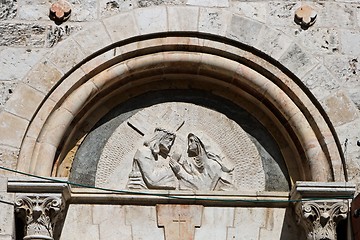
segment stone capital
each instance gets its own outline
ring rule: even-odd
[[[355,192],[355,186],[347,183],[336,183],[306,182],[297,182],[292,191],[292,200],[295,200],[295,210],[298,221],[304,228],[308,240],[336,240],[337,238],[336,228],[338,223],[348,217],[349,209],[349,205]]]
[[[44,239],[53,240],[54,232],[54,228],[65,207],[65,205],[62,199],[60,194],[48,194],[44,195],[36,194],[31,195],[21,195],[16,197],[15,204],[15,210],[18,215],[22,218],[25,224],[24,229],[24,240],[31,239]]]
[[[50,240],[59,239],[67,209],[67,201],[70,196],[69,188],[67,184],[59,181],[54,181],[32,178],[15,178],[13,179],[8,179],[8,192],[14,192],[16,197],[14,205],[16,214],[24,222],[24,240],[38,240],[45,239]]]

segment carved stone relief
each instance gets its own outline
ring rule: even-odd
[[[24,219],[25,227],[24,231],[25,235],[24,239],[44,239],[53,240],[53,235],[54,227],[61,212],[64,208],[63,202],[59,196],[48,196],[37,195],[33,196],[20,196],[16,198],[15,205],[15,209],[18,214]]]
[[[158,226],[164,228],[165,240],[193,240],[195,233],[195,227],[201,227],[203,206],[197,205],[160,205],[162,204],[156,206],[157,212],[157,216]]]
[[[179,102],[168,102],[150,106],[136,113],[125,122],[119,125],[113,133],[103,148],[97,168],[95,185],[120,189],[167,189],[212,191],[213,190],[246,190],[261,191],[265,190],[265,175],[260,155],[255,145],[247,134],[237,123],[221,113],[195,104]]]
[[[337,238],[336,227],[339,221],[346,219],[349,212],[348,201],[315,201],[298,203],[296,206],[296,212],[298,216],[300,222],[303,226],[307,235],[307,240],[336,240]]]

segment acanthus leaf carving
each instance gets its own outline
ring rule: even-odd
[[[303,226],[307,234],[307,240],[336,240],[337,238],[336,228],[339,221],[346,219],[349,209],[347,201],[330,202],[322,201],[312,201],[310,202],[301,202],[297,203],[296,207],[296,211],[299,221]]]
[[[62,210],[64,209],[64,204],[62,200],[59,196],[46,196],[37,195],[33,196],[18,196],[15,201],[15,209],[18,214],[23,218],[25,225],[24,231],[25,235],[24,239],[46,239],[53,240],[53,235],[54,227]]]

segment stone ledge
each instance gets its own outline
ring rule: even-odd
[[[355,193],[356,189],[355,184],[347,182],[312,182],[298,181],[293,187],[291,194],[291,199],[317,198],[318,199],[324,198],[347,199],[352,199]]]

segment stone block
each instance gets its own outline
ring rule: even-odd
[[[352,28],[356,26],[356,8],[352,5],[347,3],[343,3],[328,1],[324,1],[326,2],[321,2],[314,4],[315,9],[318,13],[317,20],[314,26],[319,27],[327,27],[332,28],[336,27],[341,28]]]
[[[74,36],[75,41],[80,45],[85,55],[89,55],[111,44],[112,42],[102,22],[97,22],[95,23],[90,25],[88,29],[85,29]],[[67,49],[70,46],[66,46]],[[79,60],[75,61],[78,62]]]
[[[31,71],[28,75],[24,80],[24,82],[36,89],[44,93],[47,93],[56,82],[61,78],[63,74],[48,61],[47,60],[43,60],[35,65]],[[71,54],[70,52],[67,54]]]
[[[229,7],[229,0],[219,0],[215,1],[211,0],[187,0],[186,4],[188,5],[192,5],[208,7]]]
[[[0,235],[0,240],[14,240],[15,238],[15,236],[11,235]]]
[[[279,62],[282,64],[295,74],[300,78],[301,78],[319,62],[309,53],[303,50],[299,45],[295,43],[290,46],[284,54],[280,57]]]
[[[134,15],[135,13],[135,18],[140,34],[146,34],[156,32],[163,32],[168,30],[167,17],[167,11],[165,7],[159,7],[155,8],[143,8],[135,10]]]
[[[327,55],[324,58],[324,64],[335,76],[343,89],[345,89],[349,95],[352,101],[354,101],[358,108],[360,107],[360,96],[358,93],[359,80],[360,68],[360,58],[355,56],[349,56],[337,54]]]
[[[137,5],[140,7],[147,7],[163,5],[180,5],[184,4],[187,0],[137,0]]]
[[[15,88],[16,88],[17,84],[17,82],[9,81],[0,81],[0,111],[2,111],[5,105],[5,103],[9,100],[13,93]]]
[[[167,12],[169,16],[168,21],[169,31],[196,31],[198,30],[199,8],[191,7],[167,7]]]
[[[323,105],[330,119],[334,126],[338,126],[352,121],[353,120],[357,117],[357,110],[354,104],[342,90],[339,90],[334,94],[324,100],[323,101]]]
[[[359,170],[360,166],[360,158],[359,153],[360,145],[359,147],[360,141],[360,128],[356,126],[360,126],[360,118],[355,119],[355,120],[337,127],[335,129],[338,136],[341,147],[344,153],[345,159],[347,165],[347,169],[350,179],[355,179],[360,180],[360,174]],[[357,183],[360,181],[354,181]]]
[[[267,4],[265,1],[251,2],[245,1],[247,2],[241,1],[232,1],[230,10],[237,14],[242,15],[251,19],[266,23],[267,11],[266,13],[267,8]]]
[[[199,32],[202,32],[215,34],[223,36],[225,34],[228,22],[229,22],[231,17],[231,13],[227,11],[223,11],[219,9],[215,8],[200,8],[199,19],[199,27],[198,25]]]
[[[84,54],[77,43],[73,40],[71,39],[67,39],[69,40],[59,43],[55,49],[49,54],[48,59],[50,61],[59,69],[64,73],[68,72],[68,71],[81,61],[85,56]]]
[[[37,90],[25,84],[19,84],[14,92],[12,96],[7,102],[5,106],[5,110],[16,115],[26,119],[30,121],[34,114],[36,110],[45,96],[44,94]]]
[[[315,28],[310,28],[306,30],[299,29],[296,33],[298,33],[293,37],[296,37],[298,43],[299,43],[309,51],[316,54],[332,54],[338,52],[340,48],[340,40],[339,33],[337,29],[329,28],[319,28],[313,27]]]
[[[17,8],[18,6],[17,1],[9,0],[2,0],[0,4],[0,20],[7,20],[15,18],[15,17],[17,13]]]
[[[18,11],[17,18],[21,20],[30,21],[40,21],[49,20],[49,2],[45,1],[26,1],[27,4],[20,4],[18,7]]]
[[[295,22],[294,21],[294,15],[295,11],[300,5],[301,4],[295,1],[268,1],[268,12],[267,21],[269,25],[278,26],[293,26],[293,27],[297,26]]]
[[[259,22],[248,19],[237,15],[233,15],[229,27],[228,25],[227,33],[227,37],[234,39],[240,42],[251,46],[255,44],[257,41],[260,31],[263,26],[264,25]]]
[[[46,28],[44,25],[33,23],[20,23],[4,22],[0,22],[0,45],[3,46],[26,47],[43,47],[45,43],[46,33]]]
[[[16,169],[18,159],[19,151],[18,149],[1,145],[0,146],[0,166],[5,167],[11,169]],[[16,174],[10,171],[0,169],[0,174],[4,176],[12,176]],[[5,192],[6,190],[6,184],[5,186],[1,184],[0,191],[4,190]],[[0,179],[0,182],[2,183],[5,181],[2,179]]]
[[[115,239],[120,236],[124,239],[131,239],[131,227],[125,225],[125,209],[123,206],[113,205],[108,206],[104,205],[94,205],[93,210],[93,224],[99,224],[100,234],[100,239]]]
[[[7,48],[0,52],[1,65],[0,72],[0,80],[14,80],[18,81],[25,77],[29,70],[42,58],[46,51],[41,49],[35,49],[13,48]]]
[[[98,1],[96,0],[69,0],[69,2],[72,6],[71,11],[72,9],[71,15],[68,21],[71,22],[82,22],[96,20],[98,17]]]
[[[1,218],[0,225],[0,236],[3,236],[3,238],[0,237],[1,240],[4,239],[12,239],[8,236],[13,236],[15,223],[14,220],[14,206],[12,205],[14,201],[13,196],[12,194],[2,193],[0,193],[0,210],[1,208],[0,215],[0,220]]]
[[[50,25],[47,27],[46,36],[46,47],[50,48],[56,46],[58,42],[60,42],[66,39],[71,35],[81,30],[83,26],[79,25],[63,25],[59,26],[54,24],[55,25]]]
[[[4,111],[0,113],[0,129],[1,135],[0,144],[2,144],[13,147],[18,148],[20,148],[20,146],[29,122],[26,120],[7,112]]]
[[[123,13],[123,14],[119,14],[109,18],[104,19],[103,21],[107,31],[109,34],[113,42],[117,42],[125,39],[131,37],[135,36],[139,34],[139,31],[135,22],[135,19],[132,13]],[[121,22],[123,24],[117,24]]]
[[[95,240],[100,240],[99,230],[99,226],[92,223],[92,205],[70,205],[68,211],[60,239],[63,240],[76,240],[80,239]]]
[[[126,206],[126,224],[132,227],[132,235],[133,239],[160,240],[164,240],[164,228],[158,228],[157,223],[156,214],[156,210],[154,206]]]
[[[340,88],[340,85],[338,81],[333,75],[327,68],[320,64],[315,68],[310,71],[303,79],[304,84],[308,87],[318,100],[323,99],[333,92]]]
[[[359,31],[351,30],[342,30],[341,33],[341,52],[345,54],[350,55],[360,56],[360,49],[359,45],[360,41],[360,35]]]
[[[126,12],[131,10],[135,7],[132,0],[99,0],[99,5],[101,17],[106,17],[116,15],[122,12]]]
[[[293,41],[292,39],[283,33],[279,31],[277,31],[267,27],[264,27],[261,32],[260,34],[258,43],[256,43],[255,47],[260,50],[267,54],[275,59],[279,59],[280,57],[286,50],[291,44]]]
[[[203,212],[202,221],[201,227],[195,230],[195,239],[226,239],[228,227],[232,227],[233,225],[235,208],[219,208],[215,207],[213,208],[204,208]]]

